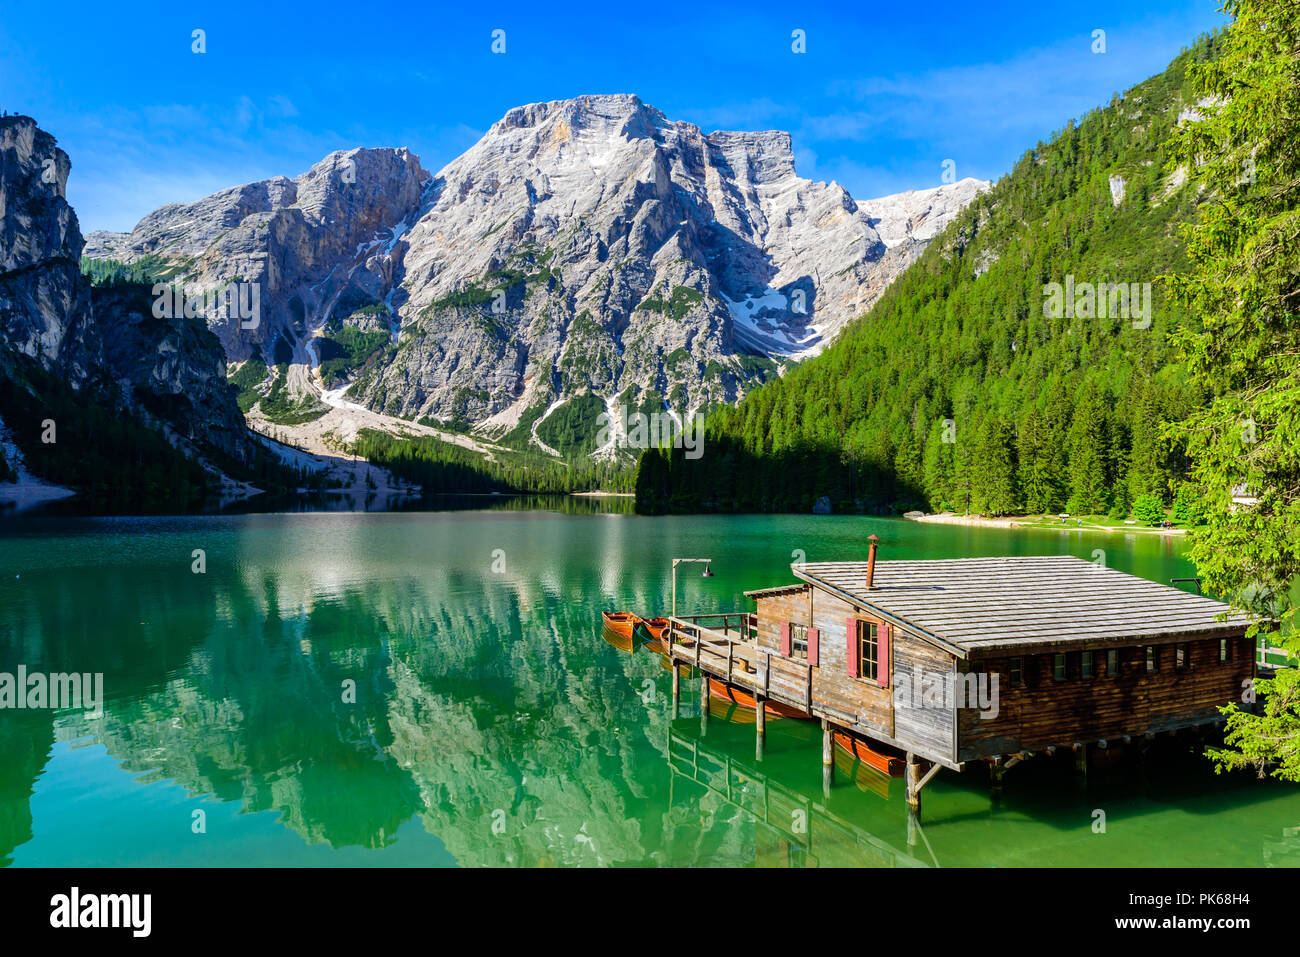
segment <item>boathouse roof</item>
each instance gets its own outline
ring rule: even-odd
[[[796,593],[805,591],[809,586],[802,583],[795,585],[789,585],[779,586],[747,591],[744,592],[745,596],[752,599],[777,597],[783,595]]]
[[[866,561],[792,564],[791,569],[798,578],[936,642],[963,657],[970,652],[1003,649],[1032,650],[1053,645],[1232,636],[1242,634],[1250,620],[1223,603],[1070,556],[876,561],[871,589],[866,589]]]

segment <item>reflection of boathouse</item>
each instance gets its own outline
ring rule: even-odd
[[[832,734],[848,735],[906,754],[909,804],[918,809],[920,789],[941,766],[960,771],[971,761],[989,762],[996,786],[1004,769],[1038,752],[1073,751],[1084,770],[1089,749],[1220,722],[1219,706],[1238,700],[1244,681],[1255,675],[1254,649],[1245,634],[1249,621],[1222,603],[1067,556],[876,562],[873,542],[869,561],[797,564],[790,567],[799,582],[745,593],[757,602],[757,613],[675,618],[671,631],[670,654],[718,680],[823,721],[823,763],[830,767]]]
[[[672,772],[669,815],[678,810],[681,779],[693,782],[749,815],[769,831],[765,839],[761,833],[755,847],[761,864],[836,866],[923,867],[938,863],[916,824],[909,827],[909,843],[915,842],[925,849],[929,862],[902,850],[831,811],[825,803],[814,800],[720,749],[712,749],[698,738],[674,730],[669,733],[668,762]],[[685,807],[694,810],[699,802],[689,795]],[[773,852],[784,851],[786,861],[772,859]],[[888,787],[888,778],[880,778],[872,786]]]

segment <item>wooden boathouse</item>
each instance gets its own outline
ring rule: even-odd
[[[921,789],[941,767],[961,771],[971,762],[988,762],[996,791],[1003,771],[1036,753],[1073,750],[1079,770],[1086,771],[1088,751],[1222,721],[1218,707],[1241,699],[1243,683],[1256,675],[1253,641],[1244,637],[1250,620],[1220,602],[1069,556],[876,561],[873,540],[868,561],[794,564],[794,583],[748,592],[758,611],[673,617],[666,649],[674,662],[699,669],[702,699],[708,695],[710,678],[755,700],[823,722],[823,767],[830,773],[833,740],[894,749],[905,754],[908,804],[919,811]],[[757,726],[761,751],[765,707],[757,707]],[[679,668],[674,668],[674,701],[678,700]]]

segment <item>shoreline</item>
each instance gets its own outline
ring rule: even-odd
[[[922,523],[991,528],[1031,528],[1048,530],[1093,531],[1116,533],[1127,533],[1134,532],[1167,536],[1185,535],[1187,530],[1183,528],[1164,528],[1134,524],[1117,526],[1063,522],[1058,525],[1033,516],[1011,516],[1003,518],[989,518],[977,515],[959,515],[948,512],[933,514],[912,513],[901,516],[906,520]]]
[[[0,482],[0,512],[15,514],[53,502],[76,496],[78,491],[43,479],[28,471],[25,458],[4,422],[0,420],[0,460],[8,464],[14,475],[12,480]]]
[[[38,507],[51,502],[60,501],[74,496],[78,493],[73,489],[37,481],[14,483],[0,483],[0,511],[9,511],[14,514]]]

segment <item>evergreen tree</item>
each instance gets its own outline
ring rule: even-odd
[[[936,420],[931,429],[930,435],[925,447],[924,460],[924,490],[930,509],[936,512],[957,508],[954,476],[954,450],[956,445],[950,425],[946,424],[949,420]]]
[[[894,457],[893,470],[900,495],[908,504],[919,504],[924,488],[924,448],[912,430],[907,429],[897,449]]]
[[[972,470],[972,504],[977,511],[989,515],[1014,513],[1019,507],[1019,496],[1016,481],[1017,470],[1016,465],[1015,436],[1009,425],[990,415],[981,425]]]
[[[1165,444],[1161,435],[1160,411],[1154,387],[1143,383],[1133,398],[1130,432],[1131,442],[1127,465],[1129,497],[1135,501],[1144,496],[1156,496],[1162,499],[1167,492],[1168,476],[1164,466]]]
[[[1228,0],[1224,9],[1234,16],[1221,57],[1198,65],[1191,74],[1205,119],[1186,124],[1179,133],[1176,159],[1208,196],[1200,221],[1185,231],[1195,275],[1168,277],[1176,296],[1196,314],[1202,327],[1184,329],[1177,337],[1193,382],[1209,392],[1211,400],[1172,429],[1192,458],[1192,477],[1201,496],[1207,524],[1191,533],[1191,555],[1207,588],[1255,614],[1293,625],[1292,587],[1300,573],[1300,361],[1300,245],[1296,241],[1300,202],[1300,23],[1293,0]],[[1229,707],[1225,748],[1210,752],[1220,768],[1251,768],[1300,782],[1300,673],[1289,667],[1256,687],[1264,699],[1263,714],[1254,714]],[[1232,488],[1241,483],[1258,497],[1254,508],[1231,509]],[[1300,652],[1300,642],[1293,629],[1284,639],[1290,649]]]
[[[1193,485],[1189,482],[1180,482],[1175,493],[1172,514],[1175,522],[1185,525],[1194,525],[1202,523],[1205,517],[1201,507],[1201,497]]]
[[[1059,477],[1051,446],[1053,436],[1045,416],[1036,409],[1032,407],[1025,417],[1017,437],[1017,458],[1019,466],[1018,477],[1023,496],[1024,508],[1028,513],[1050,513],[1059,511],[1064,505]]]
[[[668,478],[666,456],[658,448],[648,448],[640,454],[636,476],[636,510],[643,514],[662,514],[668,510]]]
[[[1109,425],[1103,401],[1095,389],[1090,386],[1079,400],[1071,430],[1069,454],[1070,496],[1067,507],[1070,512],[1090,514],[1103,514],[1110,508],[1111,494],[1109,479],[1108,454]]]

